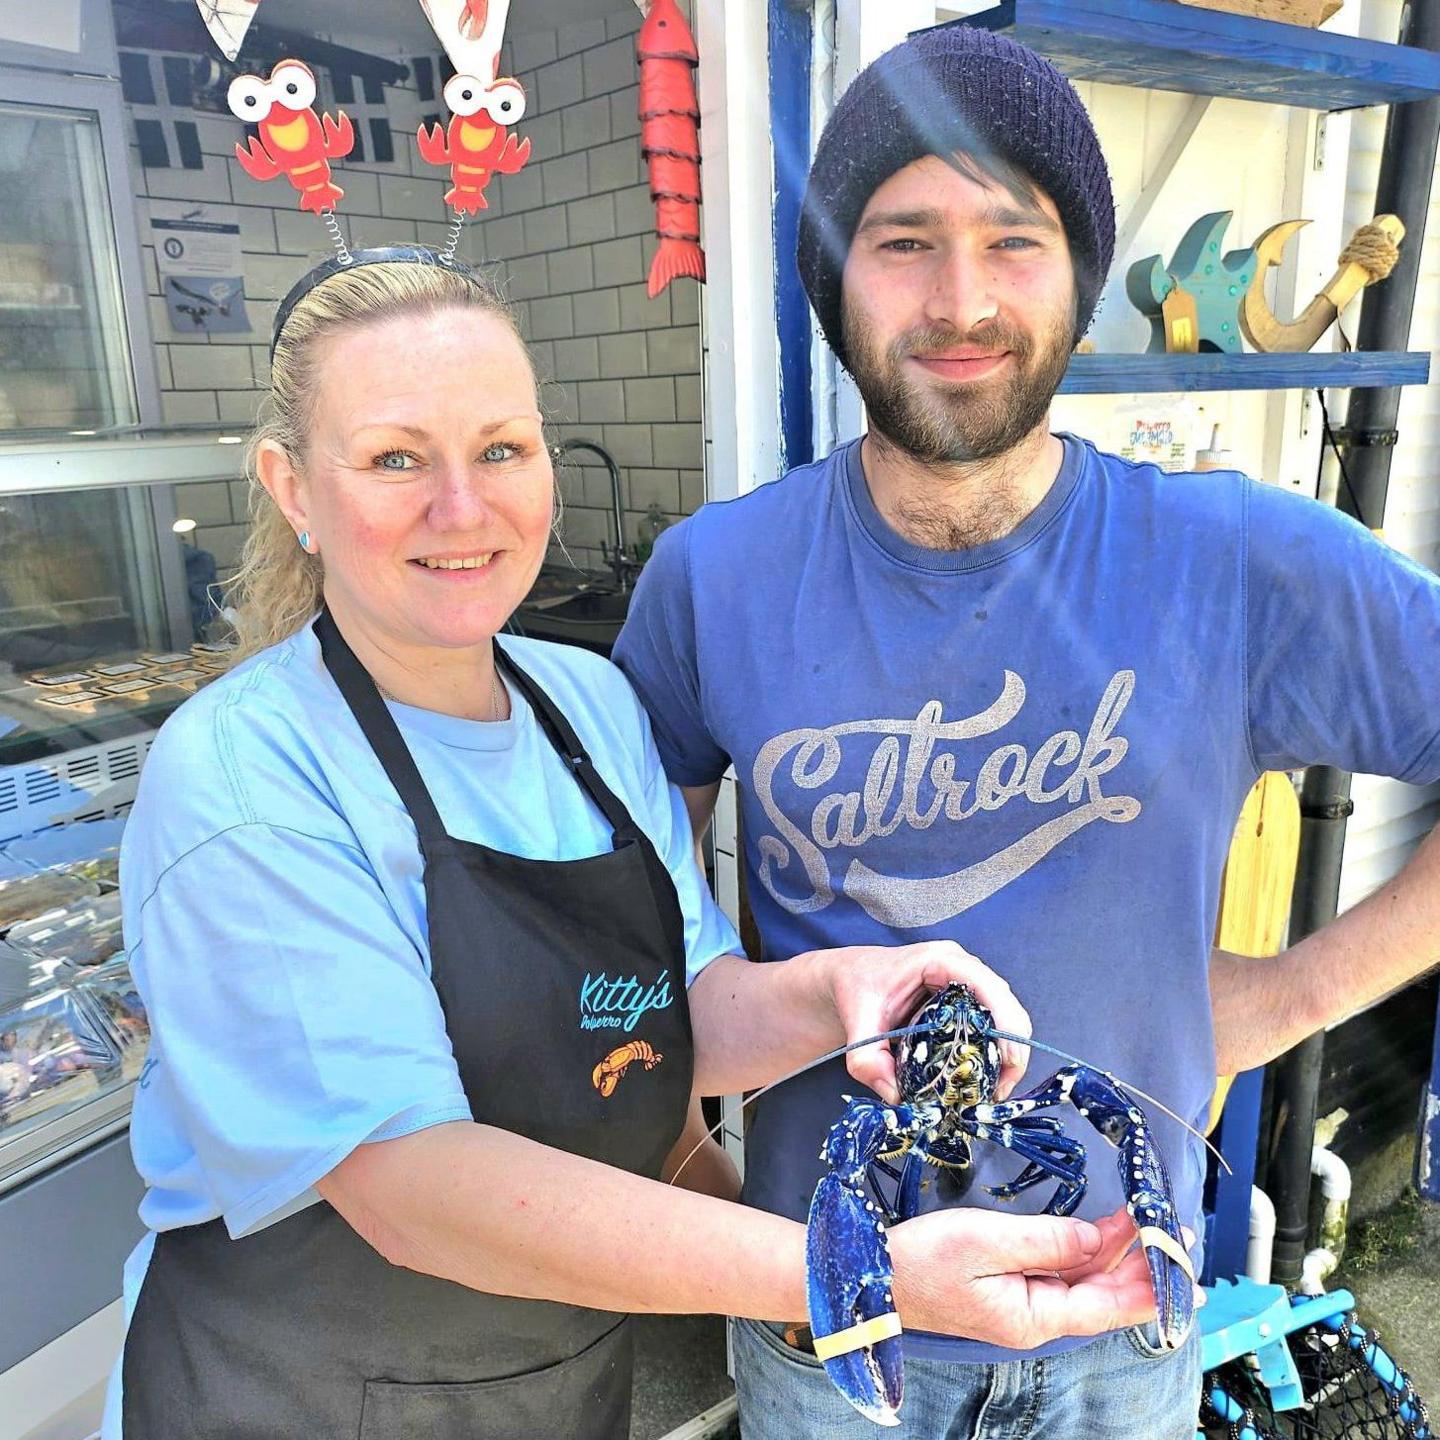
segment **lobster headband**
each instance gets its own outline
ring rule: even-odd
[[[290,290],[278,308],[272,331],[269,356],[273,362],[277,345],[284,327],[297,304],[314,289],[335,275],[369,265],[387,263],[407,263],[433,266],[448,270],[478,285],[485,284],[479,272],[463,261],[447,256],[432,247],[414,244],[395,244],[355,250],[342,257],[337,255],[327,258],[302,276]]]

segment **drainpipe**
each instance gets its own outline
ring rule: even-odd
[[[1267,1193],[1257,1186],[1252,1186],[1248,1242],[1245,1263],[1245,1275],[1261,1285],[1271,1283],[1271,1270],[1276,1219],[1274,1207]]]
[[[1426,100],[1392,106],[1388,115],[1374,211],[1399,215],[1407,230],[1398,265],[1386,282],[1364,291],[1356,346],[1361,350],[1405,350],[1408,343],[1440,130],[1440,100]],[[1268,1186],[1278,1211],[1273,1271],[1277,1282],[1292,1286],[1300,1280],[1305,1250],[1313,1134],[1324,1044],[1323,1032],[1307,1039],[1273,1064],[1272,1137]],[[1306,772],[1301,798],[1301,844],[1290,926],[1292,945],[1333,919],[1337,908],[1346,819],[1352,810],[1349,774],[1329,767],[1313,767]],[[1342,481],[1337,506],[1375,530],[1382,526],[1400,401],[1399,387],[1352,390],[1344,430],[1349,488]],[[1402,13],[1398,42],[1440,52],[1440,0],[1411,0]]]

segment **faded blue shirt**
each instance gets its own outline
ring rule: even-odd
[[[471,1116],[429,972],[422,862],[413,824],[325,668],[310,627],[226,674],[180,708],[156,737],[124,836],[121,871],[128,956],[153,1026],[148,1062],[137,1092],[131,1131],[134,1160],[147,1186],[140,1216],[152,1232],[221,1218],[237,1238],[315,1201],[314,1184],[357,1146]],[[548,741],[524,698],[511,686],[511,719],[482,724],[390,702],[390,708],[450,834],[527,858],[564,861],[608,852],[611,830]],[[564,646],[506,637],[502,645],[568,717],[603,777],[649,837],[672,875],[683,913],[688,981],[716,957],[741,948],[697,871],[684,804],[663,775],[644,712],[620,672],[598,656]],[[125,1267],[125,1314],[131,1314],[154,1243],[147,1235]],[[589,999],[608,1006],[624,976],[594,977]],[[120,1437],[118,1367],[103,1435]],[[576,1034],[584,1024],[587,995],[577,980]]]
[[[1228,472],[1176,476],[1122,461],[1066,435],[1062,471],[1041,505],[1009,536],[965,551],[932,551],[905,542],[875,510],[855,443],[735,501],[710,505],[663,536],[643,575],[615,656],[646,704],[669,777],[687,787],[715,782],[733,762],[739,786],[748,890],[767,960],[829,946],[952,938],[1002,972],[1033,1017],[1036,1037],[1130,1080],[1200,1126],[1215,1077],[1207,969],[1221,874],[1239,805],[1260,772],[1322,762],[1422,783],[1440,780],[1440,581],[1334,510]],[[746,1199],[801,1220],[819,1174],[819,1144],[854,1085],[838,1062],[784,1085],[759,1103],[747,1141]],[[1155,1117],[1183,1221],[1199,1234],[1204,1151],[1177,1125]],[[1089,1148],[1090,1192],[1079,1213],[1095,1218],[1123,1201],[1112,1149],[1077,1116],[1059,1117]],[[966,1204],[995,1205],[980,1187],[1013,1178],[1022,1162],[980,1143]],[[911,1350],[971,1361],[1015,1357],[992,1346],[909,1337]],[[1024,1087],[1040,1083],[1060,1062],[1035,1051]],[[1042,1184],[1014,1205],[1039,1210],[1054,1190]]]

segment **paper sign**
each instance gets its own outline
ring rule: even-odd
[[[249,332],[252,327],[246,311],[242,277],[185,276],[167,275],[164,280],[165,300],[172,330],[184,334]]]
[[[151,223],[158,267],[162,275],[233,277],[243,273],[238,213],[233,206],[201,204],[179,201],[150,200]]]

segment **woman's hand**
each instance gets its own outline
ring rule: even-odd
[[[931,941],[899,947],[860,946],[810,953],[809,958],[849,1043],[905,1026],[928,995],[954,981],[967,985],[993,1014],[997,1029],[1029,1037],[1031,1020],[1003,978],[954,941]],[[890,1104],[899,1100],[893,1055],[888,1041],[852,1051],[846,1057],[850,1074]],[[1001,1040],[1002,1070],[996,1098],[1005,1098],[1024,1074],[1029,1049],[1013,1042]]]
[[[894,1270],[895,1303],[906,1329],[958,1335],[1018,1350],[1032,1349],[1064,1335],[1093,1335],[1154,1320],[1157,1310],[1143,1251],[1129,1248],[1137,1238],[1133,1222],[1123,1209],[1095,1224],[1070,1218],[1014,1215],[963,1208],[932,1212],[890,1228],[888,1236]]]

